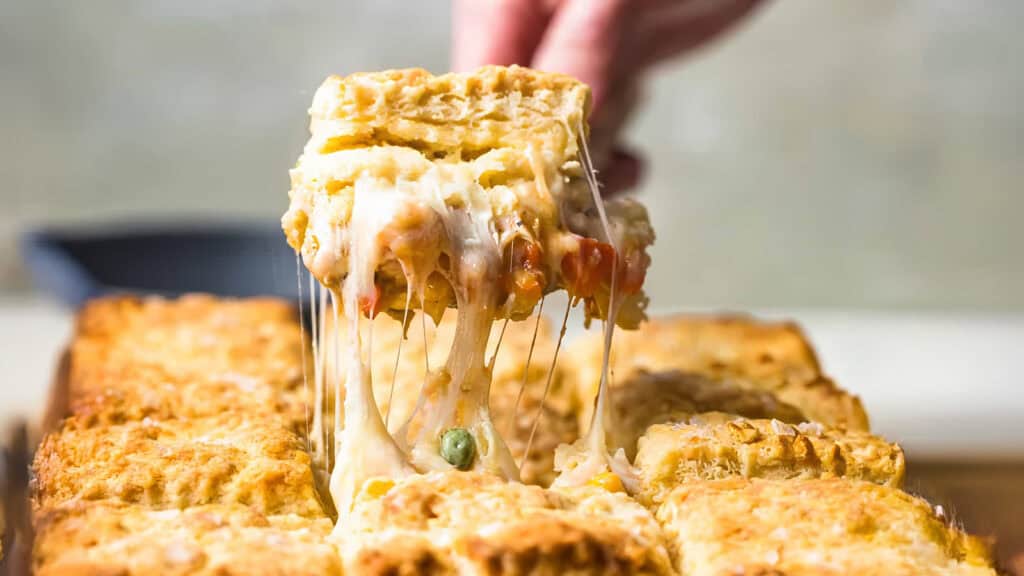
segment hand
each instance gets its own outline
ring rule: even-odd
[[[516,64],[568,74],[590,85],[593,95],[593,109],[591,117],[591,151],[606,192],[612,193],[636,186],[642,173],[642,160],[618,142],[623,127],[636,105],[645,72],[658,63],[686,53],[706,44],[752,11],[761,0],[454,0],[452,68],[461,72],[487,64],[507,65]]]

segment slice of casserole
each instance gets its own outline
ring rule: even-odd
[[[290,245],[301,253],[306,266],[324,286],[340,291],[342,280],[350,273],[365,275],[360,305],[366,313],[423,306],[436,318],[441,310],[468,297],[460,286],[473,279],[495,284],[484,296],[497,315],[523,318],[531,312],[543,294],[561,287],[584,299],[596,298],[593,309],[606,306],[612,265],[611,243],[603,235],[581,161],[581,142],[585,137],[590,89],[571,77],[515,67],[483,67],[474,73],[434,76],[424,70],[412,69],[329,77],[316,93],[311,108],[310,139],[292,172],[291,205],[281,221]],[[635,324],[642,316],[643,297],[638,295],[648,262],[645,249],[654,239],[644,208],[634,201],[620,198],[606,208],[621,255],[621,289],[632,297],[619,322]]]

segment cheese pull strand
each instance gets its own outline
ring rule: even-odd
[[[607,241],[614,249],[614,258],[612,264],[607,317],[603,323],[603,342],[601,374],[598,393],[594,405],[590,428],[585,436],[571,446],[561,445],[556,451],[556,467],[561,472],[552,485],[564,487],[584,485],[599,475],[608,472],[614,473],[629,492],[634,493],[639,487],[638,476],[632,468],[621,449],[614,455],[609,453],[607,445],[607,427],[614,426],[608,406],[609,372],[610,355],[615,326],[622,300],[618,284],[618,271],[621,256],[620,243],[614,234],[606,214],[586,141],[581,136],[580,141],[581,161],[594,204],[598,212],[602,229]]]

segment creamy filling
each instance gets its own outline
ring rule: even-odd
[[[486,361],[487,344],[498,306],[496,295],[501,263],[501,254],[493,230],[493,216],[485,195],[470,193],[464,210],[447,210],[443,219],[450,243],[448,279],[455,291],[457,315],[456,330],[451,350],[444,368],[432,378],[431,385],[420,395],[423,399],[413,417],[422,411],[423,425],[416,436],[411,449],[412,460],[420,470],[442,470],[452,467],[440,455],[440,437],[447,429],[457,427],[466,429],[473,436],[479,456],[472,465],[473,469],[482,469],[509,479],[518,479],[518,470],[507,447],[491,421],[488,408],[491,373]]]
[[[314,408],[312,438],[317,465],[330,472],[329,491],[342,525],[365,482],[379,476],[395,481],[413,473],[454,468],[440,454],[440,438],[449,428],[464,428],[473,438],[477,453],[470,469],[485,470],[511,480],[518,480],[518,468],[487,412],[491,370],[486,360],[489,332],[499,310],[498,289],[503,254],[487,197],[467,174],[437,170],[426,173],[416,182],[385,182],[364,176],[356,181],[349,229],[325,230],[320,222],[319,236],[331,238],[324,246],[334,246],[335,257],[347,258],[347,271],[339,291],[320,288],[320,299],[313,298]],[[374,399],[371,367],[372,335],[368,328],[364,340],[360,317],[377,313],[378,290],[374,278],[385,256],[397,258],[406,277],[407,305],[415,296],[422,301],[426,279],[436,272],[444,276],[454,290],[458,317],[452,349],[444,366],[429,372],[412,418],[391,435]],[[441,226],[448,241],[441,258],[415,243],[424,227]],[[395,224],[411,214],[417,224],[397,232]],[[344,372],[344,383],[335,375]],[[332,412],[334,424],[327,427]]]
[[[502,291],[502,255],[515,254],[518,237],[533,244],[532,230],[521,222],[498,221],[491,200],[502,192],[481,185],[479,170],[468,162],[431,162],[411,181],[364,172],[354,179],[348,228],[339,226],[330,211],[311,207],[309,224],[317,248],[302,255],[311,275],[314,404],[310,437],[320,477],[329,472],[329,492],[339,517],[338,526],[343,526],[365,485],[376,477],[396,481],[415,473],[451,470],[455,467],[441,455],[441,437],[452,428],[463,428],[472,438],[477,453],[467,469],[485,471],[509,480],[519,480],[519,467],[492,422],[488,406],[492,364],[486,358],[491,328],[496,318],[507,317],[515,302]],[[409,304],[417,300],[424,311],[428,284],[443,276],[454,296],[457,316],[455,336],[445,365],[432,370],[427,365],[424,384],[411,416],[392,433],[374,398],[372,376],[372,326],[366,328],[364,339],[360,318],[381,312],[379,273],[383,264],[397,262],[405,281],[403,324],[408,321]],[[635,476],[623,454],[609,455],[606,443],[608,420],[608,356],[620,303],[617,282],[618,250],[613,250],[601,383],[590,431],[572,447],[560,446],[555,460],[561,471],[556,486],[578,486],[609,470],[629,489],[636,487]],[[538,152],[526,150],[533,179],[518,184],[524,197],[560,198],[568,177],[545,163]],[[548,270],[558,270],[564,255],[579,247],[574,234],[547,230]],[[605,213],[586,152],[581,159],[607,244],[619,246]],[[332,281],[326,287],[312,285],[312,277]],[[527,455],[539,418],[538,411],[528,442]],[[583,279],[593,285],[593,276]]]

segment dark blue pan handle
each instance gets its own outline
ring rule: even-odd
[[[267,295],[298,299],[295,253],[286,243],[278,223],[261,224],[142,225],[36,230],[23,235],[21,245],[23,258],[37,286],[55,296],[69,306],[78,307],[87,299],[111,293],[126,292],[173,296],[188,292],[207,292],[223,296],[245,297]]]

